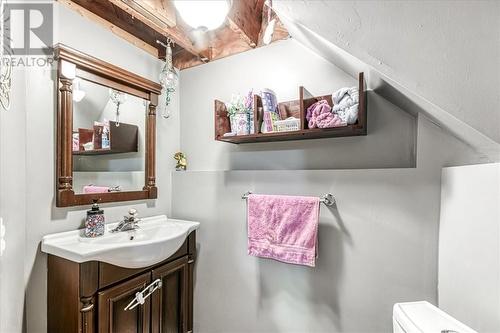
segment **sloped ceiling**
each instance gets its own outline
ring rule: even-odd
[[[369,87],[409,112],[423,112],[443,127],[495,160],[500,157],[500,2],[490,1],[451,2],[447,1],[412,2],[406,1],[319,1],[275,0],[273,6],[292,36],[351,74],[361,70],[369,71]]]

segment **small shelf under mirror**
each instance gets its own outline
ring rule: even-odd
[[[138,126],[130,124],[120,123],[118,127],[115,122],[110,120],[109,131],[109,148],[105,148],[88,150],[84,150],[80,144],[80,151],[73,150],[73,155],[86,156],[97,155],[116,154],[125,153],[138,152],[138,134],[139,130]]]

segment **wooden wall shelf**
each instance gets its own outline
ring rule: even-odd
[[[73,155],[76,156],[88,156],[101,155],[116,154],[127,153],[127,151],[118,151],[111,149],[95,149],[97,150],[77,151],[73,151]]]
[[[234,144],[264,142],[299,140],[338,137],[358,136],[367,135],[367,106],[364,73],[359,73],[359,105],[358,120],[356,124],[340,127],[321,129],[315,128],[309,129],[305,118],[308,107],[319,100],[327,100],[330,106],[333,104],[331,95],[318,96],[314,96],[307,91],[303,86],[299,87],[299,99],[297,100],[282,102],[278,103],[278,108],[282,119],[293,116],[301,120],[300,130],[284,132],[260,133],[261,121],[257,116],[257,108],[263,105],[259,95],[254,96],[254,107],[253,111],[255,120],[254,125],[254,134],[235,136],[224,136],[225,133],[230,132],[230,123],[225,104],[219,100],[215,100],[215,140]]]
[[[73,155],[78,156],[104,155],[109,154],[116,154],[123,153],[138,152],[138,126],[124,123],[120,123],[120,126],[116,126],[114,121],[110,121],[110,148],[106,149],[85,150],[73,151]]]

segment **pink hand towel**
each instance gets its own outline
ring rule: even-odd
[[[109,187],[101,186],[88,185],[83,187],[83,191],[85,194],[92,193],[105,193],[109,192]]]
[[[304,265],[314,267],[315,265],[317,242],[317,234],[319,219],[319,197],[285,196],[261,195],[250,194],[248,198],[248,255],[269,258],[288,263]]]

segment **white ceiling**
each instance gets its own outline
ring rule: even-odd
[[[319,1],[275,0],[273,6],[293,37],[352,75],[361,70],[367,72],[369,87],[409,112],[424,112],[438,123],[480,150],[498,159],[500,146],[500,1],[463,1],[459,2],[437,1],[422,2],[418,1]]]

